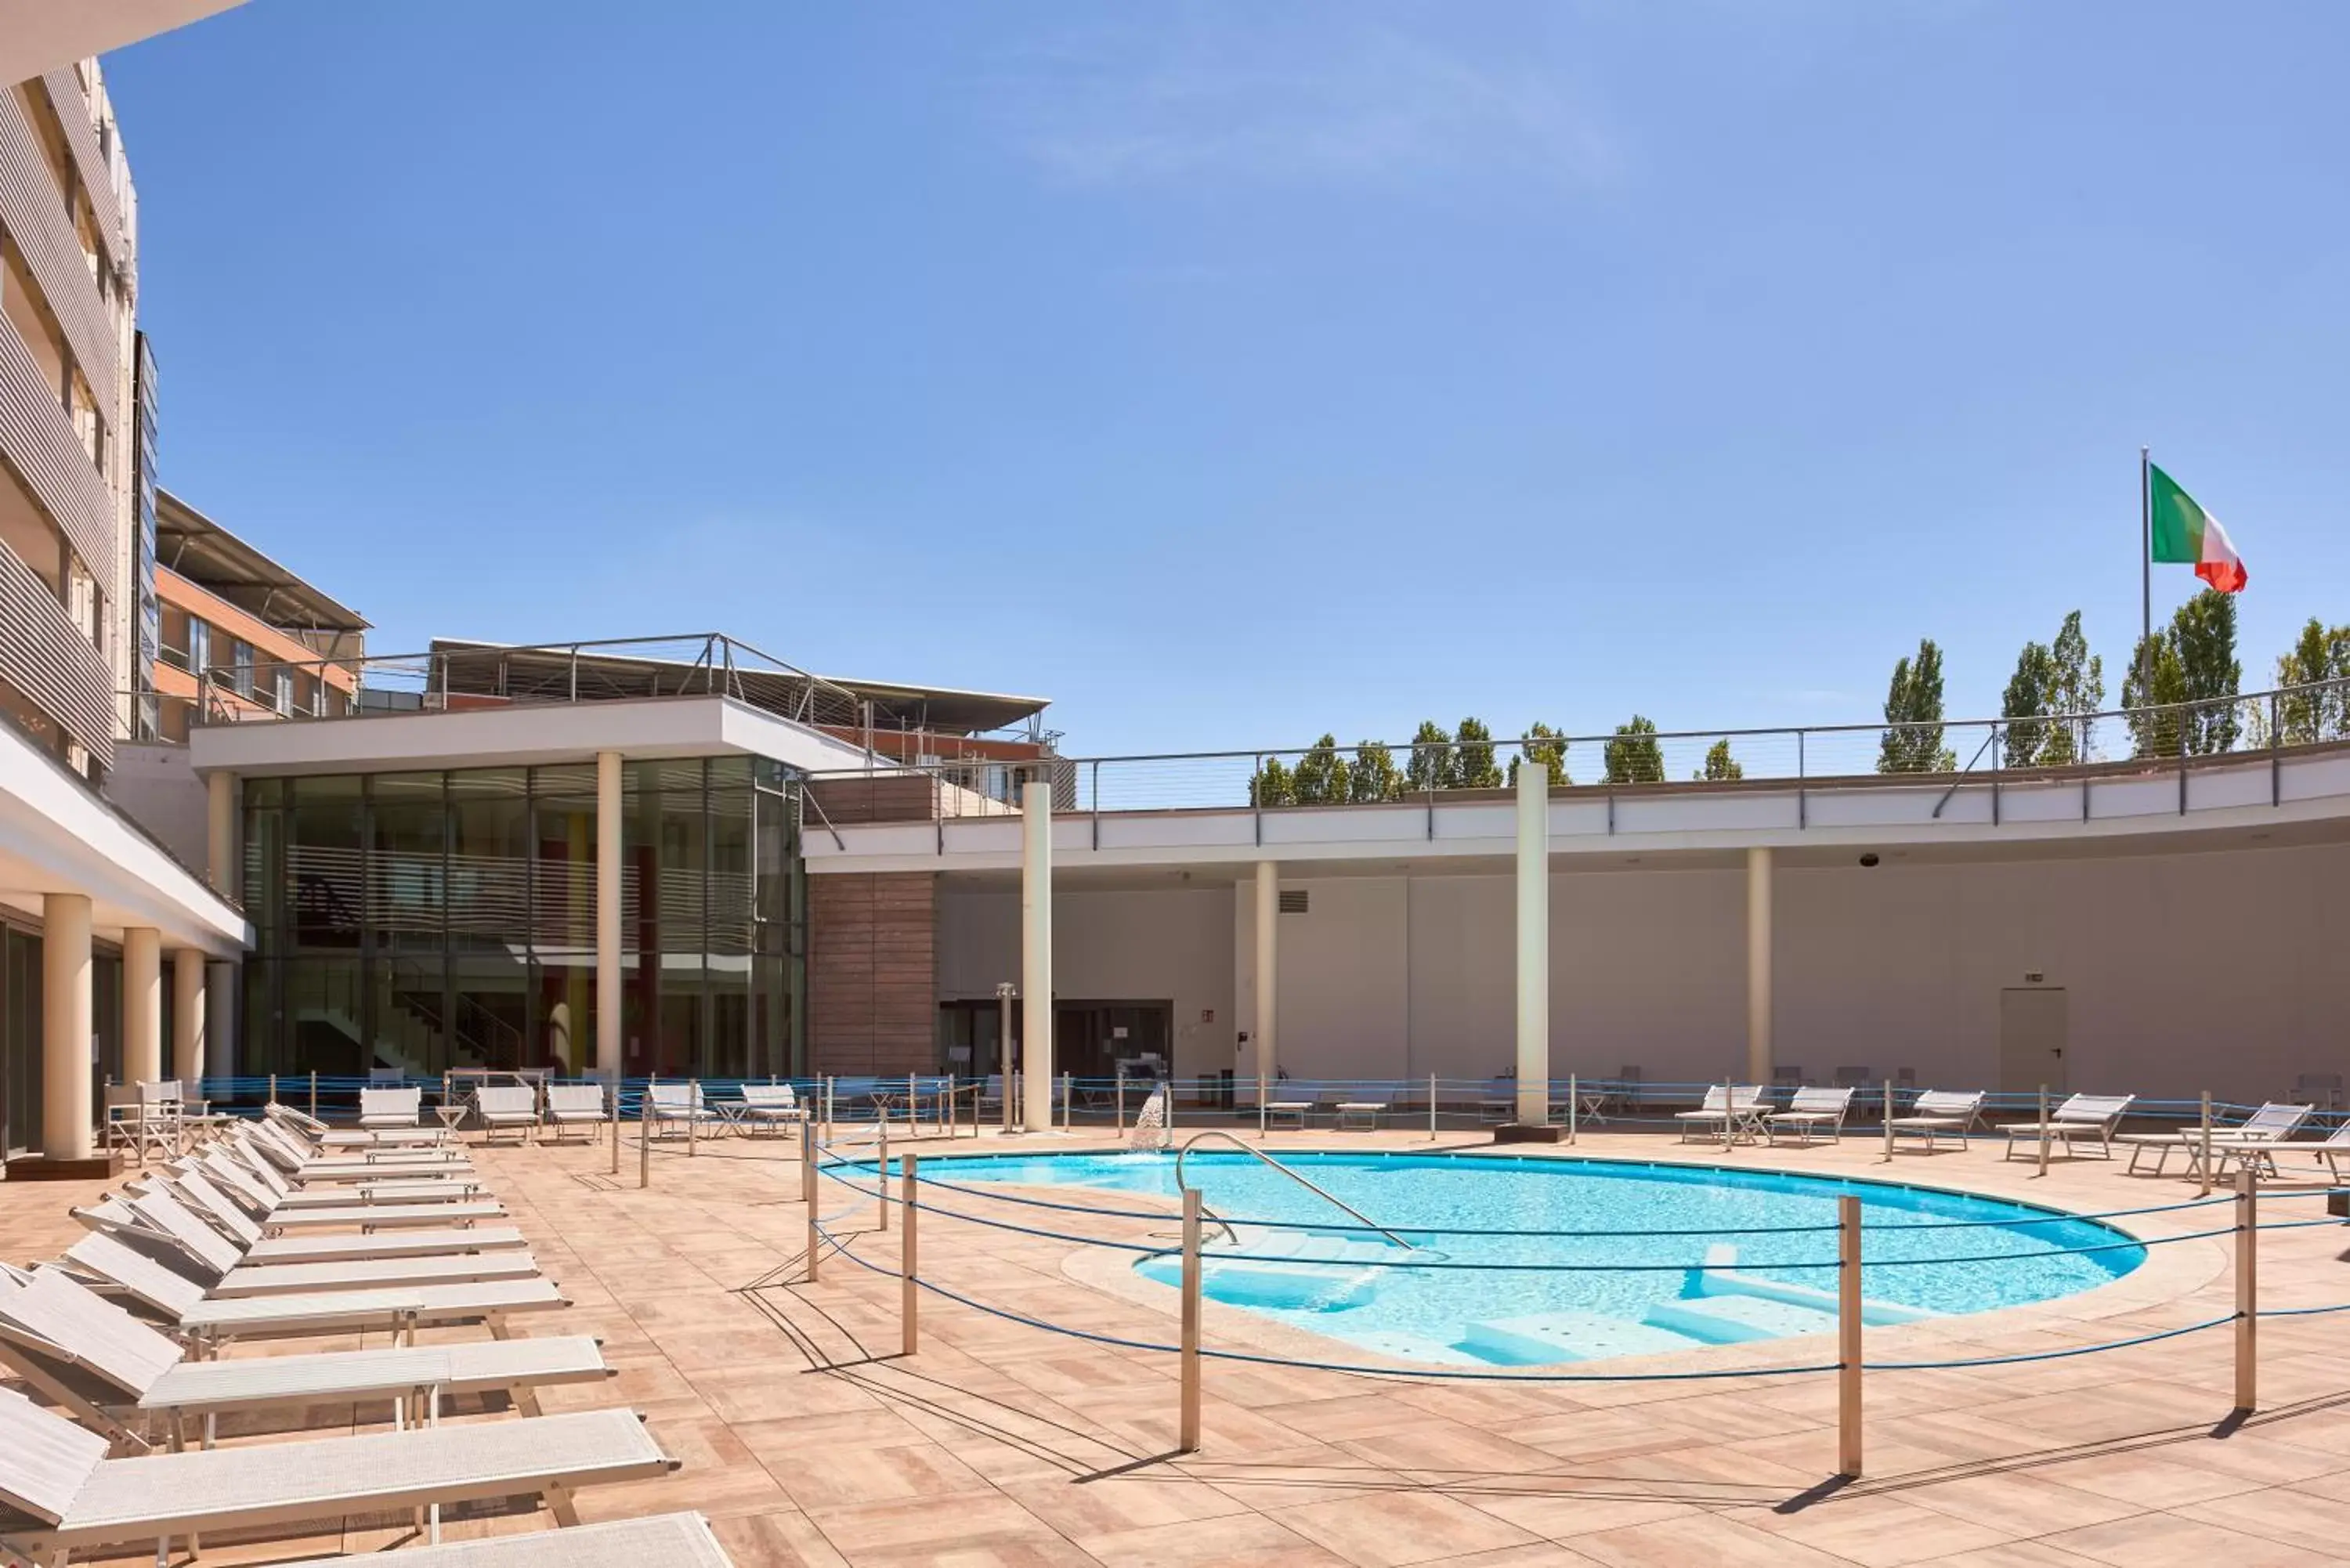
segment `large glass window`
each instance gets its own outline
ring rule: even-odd
[[[247,1071],[353,1073],[379,1065],[430,1075],[452,1066],[542,1066],[576,1074],[596,1063],[596,773],[583,765],[245,781],[245,891],[259,940],[247,966]],[[622,1041],[627,1073],[726,1077],[790,1073],[804,1057],[796,999],[804,983],[803,899],[791,781],[778,770],[724,757],[636,763],[623,774]]]

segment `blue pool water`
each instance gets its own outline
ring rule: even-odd
[[[1531,1366],[1740,1342],[1832,1329],[1835,1271],[1800,1265],[1835,1261],[1835,1233],[1783,1228],[1835,1225],[1838,1196],[1863,1199],[1866,1320],[1884,1324],[2021,1304],[2085,1291],[2130,1272],[2145,1253],[2113,1227],[2024,1205],[1917,1188],[1711,1168],[1492,1156],[1285,1154],[1283,1160],[1412,1245],[1410,1251],[1355,1229],[1346,1214],[1247,1156],[1201,1151],[1184,1168],[1210,1210],[1233,1221],[1236,1243],[1211,1226],[1202,1287],[1211,1297],[1395,1358],[1453,1365]],[[1071,1187],[1177,1197],[1171,1154],[976,1156],[924,1162],[924,1178],[944,1184]],[[931,1199],[941,1206],[1050,1229],[1052,1215],[941,1190]],[[1590,1272],[1438,1269],[1430,1262],[1610,1265]],[[1180,1277],[1175,1258],[1143,1258],[1138,1271],[1170,1286]],[[1462,1230],[1534,1231],[1536,1235],[1461,1235]]]

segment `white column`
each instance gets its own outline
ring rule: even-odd
[[[1747,1068],[1749,1083],[1767,1085],[1773,1081],[1773,849],[1754,846],[1747,854]]]
[[[161,1000],[162,991],[161,931],[151,928],[126,928],[122,938],[122,978],[123,1078],[131,1085],[162,1078]]]
[[[206,954],[197,949],[180,949],[173,955],[173,1033],[171,1074],[184,1083],[191,1097],[195,1097],[196,1087],[205,1070]]]
[[[622,758],[619,753],[606,751],[597,754],[597,861],[595,912],[596,956],[596,1061],[598,1073],[617,1085],[623,1068],[622,875],[623,867],[622,801]]]
[[[238,778],[234,773],[215,772],[206,776],[208,814],[207,880],[214,891],[226,898],[238,897],[240,881],[236,861],[236,842],[238,821]]]
[[[1252,1059],[1245,1068],[1252,1080],[1247,1091],[1253,1094],[1256,1080],[1270,1084],[1277,1073],[1279,867],[1274,861],[1260,860],[1255,867],[1255,913],[1253,926],[1255,965],[1254,1013],[1252,1033]]]
[[[1548,765],[1522,760],[1517,790],[1515,889],[1516,895],[1516,1077],[1517,1121],[1524,1127],[1547,1124],[1550,1078]]]
[[[93,1146],[91,900],[86,895],[52,893],[44,897],[43,1154],[51,1160],[85,1160],[91,1157]]]
[[[1031,780],[1023,784],[1022,930],[1023,1022],[1020,1058],[1024,1128],[1032,1133],[1048,1132],[1053,1125],[1052,1104],[1055,1085],[1051,819],[1050,782]]]

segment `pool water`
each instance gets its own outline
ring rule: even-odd
[[[1184,1163],[1209,1211],[1231,1221],[1237,1240],[1209,1224],[1202,1290],[1212,1298],[1391,1357],[1444,1365],[1536,1366],[1825,1332],[1834,1328],[1835,1270],[1836,1242],[1834,1227],[1840,1195],[1862,1199],[1865,1321],[1884,1324],[2016,1305],[2080,1293],[2131,1272],[2144,1251],[2111,1226],[2025,1205],[1900,1185],[1699,1167],[1499,1156],[1284,1154],[1282,1160],[1410,1244],[1401,1248],[1253,1158],[1201,1150]],[[1171,1154],[963,1156],[924,1162],[925,1180],[977,1186],[1002,1183],[1178,1196]],[[1049,1217],[941,1191],[932,1200],[964,1211],[1049,1225]],[[1593,1272],[1429,1267],[1434,1262],[1607,1265]],[[1137,1271],[1170,1287],[1180,1278],[1177,1258],[1144,1257]],[[1535,1231],[1533,1235],[1461,1235],[1462,1231]]]

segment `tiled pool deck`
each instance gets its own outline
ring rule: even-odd
[[[475,1158],[575,1305],[525,1331],[599,1334],[622,1376],[600,1386],[552,1391],[547,1408],[632,1405],[685,1468],[669,1480],[581,1492],[587,1519],[699,1507],[743,1568],[787,1564],[1718,1564],[2265,1566],[2350,1561],[2350,1313],[2262,1324],[2262,1412],[2235,1422],[2229,1328],[2090,1355],[1996,1367],[1869,1374],[1866,1479],[1836,1484],[1834,1376],[1609,1384],[1378,1380],[1309,1369],[1208,1362],[1202,1452],[1173,1458],[1178,1388],[1173,1357],[1074,1340],[926,1296],[920,1354],[899,1356],[899,1234],[875,1234],[871,1202],[827,1185],[847,1246],[890,1273],[828,1257],[817,1285],[800,1283],[805,1230],[796,1143],[726,1139],[658,1151],[641,1191],[632,1147],[617,1179],[601,1147],[477,1149]],[[1869,1357],[1949,1360],[2122,1340],[2221,1315],[2233,1309],[2229,1240],[2157,1246],[2145,1268],[2099,1292],[2022,1309],[1869,1334]],[[1113,1255],[926,1214],[920,1236],[923,1275],[1003,1310],[1116,1338],[1171,1341],[1173,1293],[1139,1288]],[[1958,1154],[1902,1156],[1891,1176],[2091,1210],[2179,1200],[2191,1186],[2124,1178],[2117,1163],[2058,1163],[2044,1179],[1983,1145]],[[2350,1232],[2314,1225],[2261,1236],[2264,1306],[2350,1303]],[[1682,1147],[1649,1136],[1598,1133],[1575,1152],[1885,1176],[1868,1137],[1804,1151]],[[0,1187],[0,1257],[50,1257],[77,1233],[64,1210],[94,1188]],[[276,1562],[406,1542],[405,1522],[351,1520],[339,1535],[205,1540],[205,1562]],[[1348,1357],[1346,1350],[1210,1303],[1209,1345]],[[1267,1147],[1489,1147],[1478,1134],[1274,1134]],[[1833,1360],[1820,1342],[1781,1342],[1614,1366],[1688,1367]],[[449,1537],[545,1525],[520,1511],[452,1516]],[[2148,1238],[2219,1223],[2208,1211],[2130,1221]],[[1150,1226],[1055,1214],[1073,1228],[1130,1236]],[[2315,1218],[2318,1202],[2276,1202],[2265,1219]],[[926,1158],[980,1147],[969,1138],[916,1144]],[[1024,1147],[1106,1147],[1082,1134]],[[515,1418],[469,1406],[462,1418]]]

